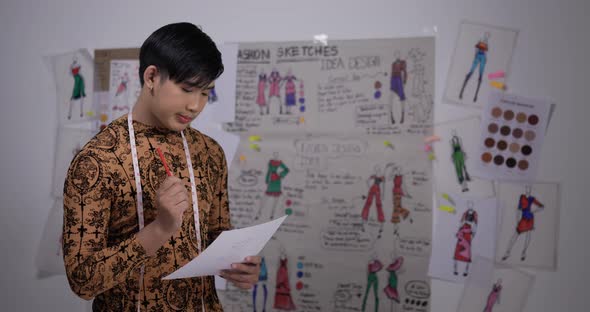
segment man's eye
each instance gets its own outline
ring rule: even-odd
[[[182,88],[183,91],[188,93],[192,92],[192,89]]]
[[[208,97],[209,97],[209,92],[203,92],[202,95]]]

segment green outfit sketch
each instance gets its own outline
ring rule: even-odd
[[[452,158],[458,180],[459,184],[463,187],[463,192],[468,190],[467,186],[466,181],[470,181],[470,178],[466,168],[465,161],[465,153],[462,148],[460,140],[458,136],[454,135],[451,140],[452,150]]]
[[[269,163],[267,172],[266,179],[267,186],[266,195],[278,197],[282,194],[282,189],[281,182],[284,177],[289,173],[289,169],[282,161],[278,160],[270,160]]]
[[[362,311],[365,311],[366,307],[366,302],[371,288],[373,288],[375,300],[375,312],[379,311],[378,285],[378,281],[377,272],[381,270],[383,266],[379,260],[374,260],[368,263],[368,268],[367,287],[364,295],[362,307]]]
[[[75,100],[84,97],[86,97],[85,90],[85,86],[83,77],[80,75],[79,71],[79,67],[72,69],[72,72],[74,80],[74,85],[71,99]]]

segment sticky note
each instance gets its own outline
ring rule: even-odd
[[[85,114],[89,117],[93,117],[95,115],[93,111],[89,111]]]
[[[454,200],[446,193],[444,193],[443,192],[442,197],[453,205],[455,205],[455,204]]]
[[[433,136],[426,137],[424,140],[425,143],[430,143],[438,141],[440,141],[441,138],[440,137],[436,135],[431,135]]]
[[[101,114],[100,119],[101,122],[106,122],[108,120],[108,116],[105,114]]]
[[[439,205],[439,210],[454,214],[455,212],[455,208],[451,206],[447,205],[441,205],[440,207]]]
[[[305,119],[302,115],[299,119],[299,123],[305,123]]]
[[[488,74],[488,79],[492,80],[495,79],[504,78],[505,76],[505,72],[503,71],[499,71],[495,72]]]
[[[252,142],[257,142],[261,141],[261,136],[255,135],[253,135],[249,137],[249,141]]]
[[[393,149],[394,147],[392,143],[390,141],[386,140],[383,142],[384,146],[389,147]]]
[[[257,144],[252,143],[249,145],[250,149],[257,151],[260,151],[260,146]]]
[[[495,88],[502,90],[506,90],[506,85],[504,83],[497,81],[490,81],[490,85]]]
[[[242,162],[246,160],[246,156],[244,155],[240,155],[239,158],[240,161]]]
[[[429,160],[435,160],[436,158],[434,154],[435,153],[430,153],[428,156]]]
[[[425,152],[429,152],[432,151],[432,146],[429,144],[425,144],[424,149]]]

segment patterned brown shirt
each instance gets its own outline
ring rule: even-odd
[[[94,298],[93,311],[137,311],[138,299],[143,311],[201,311],[203,296],[205,311],[223,311],[215,290],[213,277],[172,280],[161,279],[195,258],[198,254],[192,204],[184,214],[182,226],[157,252],[155,256],[149,257],[136,238],[139,227],[136,205],[136,193],[127,121],[127,115],[116,120],[98,134],[79,152],[70,165],[64,187],[63,251],[67,276],[72,290],[79,296],[85,299]],[[185,132],[189,147],[194,170],[197,192],[203,250],[223,231],[230,228],[227,188],[227,167],[223,150],[214,140],[189,127]],[[180,133],[153,127],[134,121],[134,125],[143,193],[145,224],[151,223],[156,218],[155,195],[160,183],[166,178],[166,172],[155,148],[161,148],[174,175],[185,181],[189,197],[191,191],[189,174]],[[140,267],[145,264],[145,273],[140,290]]]

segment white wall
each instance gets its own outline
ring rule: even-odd
[[[381,1],[375,0],[301,0],[297,1],[265,0],[153,1],[3,0],[0,4],[0,101],[2,109],[0,116],[1,155],[0,222],[0,304],[3,311],[82,311],[86,304],[72,295],[63,276],[40,281],[34,278],[34,259],[43,226],[51,205],[50,190],[56,130],[55,92],[48,72],[42,64],[42,55],[84,47],[88,49],[137,46],[155,29],[169,22],[188,21],[199,24],[214,38],[221,41],[306,40],[318,33],[326,33],[331,38],[344,39],[386,37],[432,34],[437,28],[436,65],[436,122],[463,116],[469,112],[440,102],[460,19],[466,19],[520,29],[509,86],[512,91],[525,95],[553,98],[559,104],[543,148],[539,179],[561,181],[563,190],[559,244],[558,273],[536,273],[537,278],[525,311],[587,311],[590,252],[586,250],[590,236],[590,216],[586,191],[590,174],[590,123],[590,101],[588,97],[590,66],[589,54],[590,6],[587,0],[434,0]],[[461,288],[433,280],[433,312],[455,311]]]

